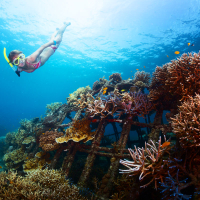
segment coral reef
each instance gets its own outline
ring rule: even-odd
[[[171,124],[173,129],[173,132],[179,140],[181,145],[183,148],[194,147],[199,147],[200,145],[200,95],[196,93],[196,97],[192,97],[188,96],[188,99],[181,104],[178,109],[179,113],[174,117],[176,118],[171,118],[172,122]]]
[[[91,92],[91,90],[90,86],[85,86],[87,87],[83,87],[79,88],[71,94],[70,95],[67,99],[67,103],[69,104],[73,104],[74,101],[76,101],[76,99],[80,98],[81,95],[84,94],[88,93],[90,90]]]
[[[40,134],[39,141],[39,147],[40,147],[45,151],[52,151],[58,149],[60,146],[60,144],[56,143],[55,139],[60,137],[64,135],[62,132],[58,132],[54,130],[52,131],[46,131],[44,134],[43,132],[41,136]]]
[[[68,179],[67,181],[60,171],[44,169],[45,170],[38,169],[33,172],[29,172],[25,177],[20,176],[15,172],[8,171],[8,173],[4,172],[0,172],[0,198],[3,199],[15,200],[18,199],[30,200],[34,199],[39,200],[53,199],[58,200],[62,199],[69,200],[73,199],[76,200],[87,200],[79,194],[79,190],[75,185],[71,185]]]
[[[53,102],[55,103],[47,104],[46,106],[46,110],[47,108],[46,113],[47,116],[52,114],[63,104],[60,102]]]
[[[72,125],[72,126],[67,129],[64,137],[56,138],[56,142],[58,143],[62,143],[67,142],[70,140],[73,140],[75,142],[83,141],[84,143],[88,141],[93,139],[95,135],[96,132],[95,131],[91,132],[90,125],[91,121],[87,119],[83,118],[85,119],[80,120],[76,120]]]
[[[122,81],[122,78],[120,73],[113,73],[113,74],[109,76],[109,80],[111,81],[111,84],[114,84],[118,83]]]

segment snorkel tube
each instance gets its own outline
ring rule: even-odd
[[[15,69],[14,65],[10,62],[6,54],[6,49],[4,46],[4,53],[3,51],[5,59],[8,63],[10,66],[19,77],[20,77],[20,72],[19,71]]]

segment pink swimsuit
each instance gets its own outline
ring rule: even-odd
[[[41,66],[41,57],[39,62],[34,64],[30,63],[26,60],[26,63],[31,66],[34,67],[33,71],[29,72],[26,73],[32,73],[33,72]],[[49,46],[53,49],[54,53],[57,48],[56,46]],[[22,69],[18,68],[18,71],[21,71],[19,72],[24,71]]]

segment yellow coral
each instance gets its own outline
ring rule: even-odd
[[[31,136],[30,136],[26,138],[25,138],[23,142],[21,143],[24,144],[28,144],[32,142],[35,142],[35,138]]]
[[[81,119],[83,120],[78,120],[74,122],[72,126],[66,130],[66,135],[63,137],[56,138],[56,142],[58,143],[62,143],[67,142],[70,140],[74,140],[72,141],[77,142],[81,141],[86,142],[93,139],[96,133],[97,132],[91,132],[90,125],[90,121],[87,119]]]

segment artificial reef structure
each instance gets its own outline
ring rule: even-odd
[[[21,125],[17,132],[6,134],[7,151],[4,156],[5,165],[9,171],[17,170],[19,175],[10,172],[6,175],[1,173],[0,177],[15,176],[12,180],[1,182],[1,187],[7,188],[12,187],[13,183],[25,175],[26,179],[30,179],[32,173],[50,173],[55,173],[56,177],[60,176],[65,177],[62,181],[68,187],[66,180],[70,177],[75,177],[76,183],[74,194],[84,196],[75,198],[96,199],[162,199],[200,199],[200,53],[184,54],[176,60],[170,62],[161,67],[156,67],[151,79],[149,72],[137,71],[133,79],[123,80],[119,73],[112,74],[108,80],[101,78],[93,84],[92,90],[89,86],[80,88],[68,96],[66,104],[56,103],[48,105],[45,118],[21,121]],[[114,129],[111,134],[103,135],[108,124]],[[136,134],[138,139],[133,139],[132,134]],[[29,199],[26,194],[22,194],[24,199]],[[63,123],[66,117],[70,122]],[[88,191],[83,188],[89,188],[93,191]],[[51,192],[56,193],[59,189]],[[9,190],[4,189],[4,193]]]

